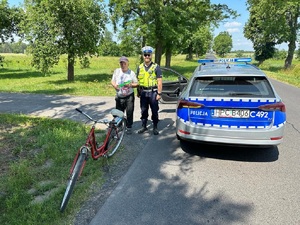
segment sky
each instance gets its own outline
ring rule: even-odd
[[[232,37],[233,42],[233,46],[232,50],[244,50],[246,51],[253,50],[253,45],[251,41],[246,39],[243,34],[243,31],[245,24],[248,20],[249,16],[249,12],[247,11],[246,0],[230,0],[232,1],[224,0],[211,0],[211,3],[216,4],[224,4],[228,5],[228,7],[236,11],[240,16],[235,19],[229,19],[220,23],[218,28],[214,28],[214,36],[217,36],[220,32],[227,31]]]
[[[249,17],[249,12],[247,11],[246,0],[211,0],[211,3],[216,4],[227,4],[230,9],[236,10],[239,15],[240,13],[240,16],[235,19],[230,19],[226,21],[224,21],[220,23],[218,28],[215,28],[214,33],[214,37],[218,35],[219,33],[224,31],[228,31],[232,37],[233,42],[233,46],[232,50],[238,50],[253,51],[253,47],[252,42],[246,39],[243,34],[243,29]],[[14,5],[18,6],[21,3],[23,3],[23,0],[8,0],[8,2],[11,6]],[[280,49],[286,49],[286,44],[281,44],[283,45],[275,46]],[[106,3],[109,0],[105,0]]]

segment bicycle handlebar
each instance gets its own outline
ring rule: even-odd
[[[76,108],[75,110],[81,113],[83,112],[79,109],[77,108]]]
[[[79,112],[85,116],[90,120],[94,122],[95,123],[102,123],[106,124],[110,122],[108,119],[99,120],[95,120],[90,116],[88,114],[77,108],[75,110]]]

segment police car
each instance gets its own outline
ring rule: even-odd
[[[181,77],[178,85],[167,83],[163,83],[163,100],[167,101],[174,100],[177,96],[176,123],[176,135],[179,140],[202,141],[215,143],[244,145],[267,146],[279,145],[283,141],[284,129],[286,121],[286,110],[284,104],[265,74],[258,68],[250,64],[252,58],[231,58],[229,59],[220,59],[216,60],[212,59],[199,60],[199,65],[195,70],[190,80]]]

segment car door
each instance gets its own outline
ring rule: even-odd
[[[161,68],[163,72],[163,88],[161,98],[161,103],[176,103],[178,98],[181,93],[183,89],[187,84],[188,83],[188,79],[184,76],[176,71],[172,69],[164,67],[161,67]]]

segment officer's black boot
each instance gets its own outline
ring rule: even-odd
[[[154,135],[158,135],[159,133],[158,129],[157,128],[157,124],[153,124],[153,133]]]
[[[147,121],[144,121],[143,119],[142,124],[142,128],[141,128],[136,132],[140,134],[141,134],[148,130],[147,127]]]

